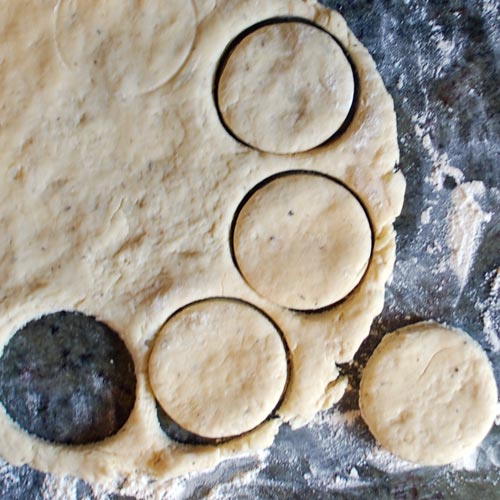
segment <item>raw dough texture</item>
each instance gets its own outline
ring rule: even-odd
[[[257,310],[241,302],[219,299],[195,303],[183,309],[168,320],[155,341],[149,364],[149,376],[154,394],[168,416],[186,430],[200,436],[210,438],[225,438],[240,435],[258,426],[272,413],[284,392],[287,379],[287,356],[281,337],[275,326]]]
[[[466,455],[479,445],[493,425],[497,408],[497,388],[492,368],[487,356],[478,343],[462,331],[450,328],[434,323],[419,323],[385,336],[369,361],[363,373],[360,391],[360,404],[362,416],[379,443],[403,459],[426,465],[440,465],[452,462]]]
[[[239,139],[261,150],[276,153],[294,153],[306,151],[322,144],[335,134],[347,118],[353,102],[354,92],[354,77],[352,68],[343,51],[331,35],[315,26],[299,22],[286,22],[264,26],[249,34],[241,41],[230,55],[221,76],[218,91],[219,105],[226,124]]]
[[[0,12],[0,226],[0,345],[2,349],[15,332],[34,318],[57,311],[81,311],[107,324],[122,337],[132,356],[137,378],[136,403],[128,421],[118,434],[91,446],[66,446],[44,442],[27,434],[0,408],[0,454],[10,462],[93,480],[117,480],[136,474],[170,477],[193,470],[211,467],[227,457],[269,446],[283,421],[295,427],[306,424],[318,410],[329,407],[341,397],[346,385],[335,364],[349,362],[369,332],[373,318],[383,309],[385,284],[392,272],[395,256],[394,218],[401,212],[405,183],[402,174],[393,170],[399,158],[394,107],[369,54],[350,32],[341,16],[310,0],[195,0],[193,16],[188,1],[140,2],[109,2],[4,0]],[[233,297],[254,305],[268,315],[282,331],[290,351],[291,377],[277,415],[253,431],[219,446],[199,446],[176,443],[161,430],[148,374],[148,360],[156,335],[171,315],[188,304],[211,297]],[[316,171],[330,175],[348,186],[365,205],[374,230],[374,249],[365,277],[348,299],[326,312],[302,315],[275,304],[255,292],[242,278],[232,259],[229,235],[237,208],[249,191],[271,175],[292,170]],[[221,124],[213,93],[213,84],[222,55],[236,37],[256,23],[278,16],[299,16],[331,32],[348,52],[359,77],[359,97],[353,119],[346,131],[329,144],[304,154],[289,156],[262,153],[235,140]],[[339,53],[328,37],[321,35],[335,55]],[[124,33],[134,33],[133,43],[125,38]],[[93,17],[104,9],[103,19]]]
[[[109,90],[121,97],[147,93],[155,90],[172,78],[185,62],[192,48],[196,33],[196,20],[194,7],[191,0],[144,0],[137,2],[130,0],[108,0],[101,2],[82,0],[60,0],[57,5],[54,17],[54,27],[55,43],[62,62],[68,69],[77,71],[80,66],[84,66],[95,80],[103,78],[107,80]]]
[[[372,248],[372,235],[369,221],[361,204],[345,187],[329,178],[305,173],[295,173],[276,178],[258,189],[245,204],[238,216],[234,232],[234,252],[240,270],[245,278],[259,293],[273,302],[297,310],[317,310],[333,304],[347,296],[361,280],[368,266]]]

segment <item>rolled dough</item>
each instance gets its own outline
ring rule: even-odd
[[[391,273],[395,256],[394,220],[402,208],[405,183],[402,174],[393,170],[399,156],[393,104],[369,54],[350,32],[341,16],[310,0],[196,0],[194,17],[186,2],[160,2],[152,15],[148,2],[114,2],[101,20],[92,14],[108,8],[95,0],[82,2],[17,0],[3,2],[0,11],[0,232],[0,348],[26,323],[51,312],[76,310],[102,320],[122,337],[133,358],[137,380],[135,407],[121,432],[96,444],[81,446],[56,445],[32,438],[12,421],[0,406],[0,454],[11,463],[92,480],[112,481],[139,474],[168,477],[212,466],[229,457],[270,445],[282,421],[298,427],[340,398],[346,386],[335,364],[351,361],[383,306],[384,286]],[[216,447],[184,445],[170,440],[160,428],[148,374],[148,358],[158,332],[175,311],[202,298],[235,297],[260,308],[279,326],[290,349],[291,375],[285,398],[273,418],[249,433]],[[229,238],[231,225],[240,201],[255,186],[272,175],[291,170],[317,171],[337,178],[359,196],[374,226],[374,250],[365,278],[347,300],[326,312],[310,315],[290,311],[257,294],[241,276],[232,259]],[[332,142],[306,154],[290,156],[262,153],[235,140],[221,124],[213,93],[215,75],[223,54],[234,39],[256,23],[278,16],[302,16],[333,34],[348,52],[359,77],[359,97],[355,115],[347,130]],[[175,13],[177,50],[169,42],[170,25],[160,22]],[[121,37],[133,32],[133,47]],[[96,51],[102,56],[96,66],[90,56]],[[72,24],[73,6],[80,13]],[[337,55],[329,37],[322,37]]]
[[[486,354],[476,342],[464,332],[434,323],[418,323],[385,336],[364,369],[360,389],[360,405],[362,416],[373,434],[380,444],[401,458],[424,465],[440,465],[452,462],[466,455],[479,445],[492,426],[496,416],[498,394],[492,367]]]
[[[257,310],[241,302],[229,300],[213,299],[189,305],[169,319],[156,338],[149,363],[149,376],[153,392],[166,414],[184,429],[199,436],[216,439],[238,436],[258,426],[272,413],[284,392],[287,379],[287,357],[283,342],[275,326]]]
[[[264,151],[283,154],[303,152],[320,145],[335,134],[347,118],[353,102],[354,92],[354,77],[352,68],[342,49],[329,33],[305,23],[292,21],[265,25],[250,33],[231,52],[221,74],[218,89],[218,99],[223,118],[233,133],[244,142]]]
[[[372,248],[372,235],[369,221],[362,206],[349,190],[330,178],[306,173],[294,173],[273,179],[257,190],[244,205],[238,215],[235,226],[233,240],[235,257],[240,270],[247,281],[256,291],[271,301],[294,310],[317,310],[331,305],[346,297],[361,280],[368,266]]]
[[[108,87],[108,91],[121,97],[129,97],[154,91],[173,77],[185,62],[192,48],[196,34],[196,17],[192,0],[142,0],[138,2],[131,0],[108,0],[101,2],[82,0],[59,0],[55,8],[54,21],[55,46],[62,63],[71,71],[77,71],[81,66],[86,70],[88,78],[103,79]]]

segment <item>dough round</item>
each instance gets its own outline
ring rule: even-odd
[[[191,51],[196,33],[196,17],[191,0],[143,0],[139,2],[131,0],[59,0],[55,25],[55,33],[57,45],[63,60],[71,69],[77,70],[81,67],[96,75],[102,74],[106,79],[111,90],[126,97],[145,93],[155,90],[172,78],[184,63]]]
[[[258,426],[272,413],[283,395],[287,379],[287,356],[283,341],[275,325],[263,314],[253,307],[240,301],[228,299],[208,299],[188,306],[173,315],[161,330],[155,342],[149,364],[149,377],[154,394],[167,415],[183,428],[199,436],[210,438],[226,438],[240,435]]]
[[[452,462],[470,453],[485,437],[493,424],[496,414],[497,388],[493,372],[487,356],[478,343],[463,332],[433,323],[419,323],[385,336],[369,361],[363,373],[360,390],[360,405],[362,416],[373,434],[380,444],[401,458],[424,465],[440,465]]]
[[[315,26],[301,22],[293,21],[265,25],[248,34],[229,55],[221,74],[218,89],[218,103],[224,121],[235,136],[243,142],[262,151],[281,154],[303,152],[321,145],[335,134],[345,122],[353,105],[355,82],[352,67],[341,47],[330,34]]]
[[[233,251],[240,271],[247,282],[260,294],[273,302],[285,307],[298,310],[317,310],[333,304],[346,297],[359,283],[366,271],[372,251],[372,232],[366,212],[355,196],[343,185],[323,175],[312,173],[295,172],[272,178],[252,192],[237,215],[233,235]]]

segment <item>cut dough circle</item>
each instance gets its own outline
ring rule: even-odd
[[[466,455],[479,445],[489,431],[495,419],[498,393],[493,371],[487,356],[478,343],[464,332],[434,323],[419,323],[385,336],[369,361],[363,373],[360,390],[360,406],[362,415],[372,433],[380,444],[403,459],[425,465],[441,465],[450,463]]]
[[[192,0],[144,0],[140,2],[117,0],[106,1],[88,0],[59,0],[56,12],[54,29],[57,46],[63,60],[73,70],[83,66],[92,73],[96,71],[104,75],[111,90],[126,97],[142,94],[155,90],[172,78],[185,62],[191,51],[196,33],[196,18]]]
[[[363,207],[356,197],[343,185],[331,178],[319,174],[307,172],[292,172],[272,178],[251,192],[237,215],[233,233],[233,251],[238,266],[244,278],[257,292],[271,301],[284,307],[299,310],[317,310],[331,305],[346,297],[360,282],[369,264],[372,248],[372,234],[369,220]]]
[[[163,410],[181,427],[198,436],[217,439],[238,436],[258,426],[273,412],[283,395],[288,376],[287,355],[283,340],[274,323],[254,307],[237,300],[227,299],[209,299],[189,305],[175,314],[166,323],[157,336],[149,362],[149,378],[154,393]]]
[[[329,33],[311,24],[298,21],[290,21],[264,25],[251,32],[240,41],[229,55],[222,70],[217,91],[219,108],[226,125],[239,140],[262,151],[280,154],[304,152],[322,144],[334,135],[342,126],[348,117],[353,103],[355,88],[353,69],[341,47]]]

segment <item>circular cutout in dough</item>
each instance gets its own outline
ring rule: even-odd
[[[380,444],[403,459],[425,465],[443,465],[454,461],[468,454],[481,443],[493,424],[496,414],[497,388],[493,372],[487,356],[476,341],[463,332],[433,323],[419,323],[385,336],[369,361],[363,373],[360,390],[360,406],[362,415],[372,433]]]
[[[167,415],[184,429],[198,436],[215,439],[235,437],[253,429],[265,421],[279,403],[284,392],[288,375],[287,354],[284,342],[275,324],[265,315],[254,307],[239,300],[227,299],[207,299],[187,306],[176,313],[168,320],[157,336],[149,362],[149,376],[152,388],[157,400]]]
[[[252,191],[241,204],[236,216],[232,233],[233,254],[237,265],[246,282],[268,300],[288,308],[303,311],[318,310],[332,305],[345,298],[359,283],[367,270],[372,250],[372,233],[370,223],[364,208],[355,196],[341,183],[324,175],[310,172],[290,172],[270,178]]]
[[[280,154],[305,152],[323,144],[337,133],[347,120],[354,102],[355,82],[353,68],[342,48],[332,35],[311,23],[298,20],[288,21],[272,20],[248,32],[222,60],[217,90],[218,108],[223,121],[232,134],[243,143],[265,152]]]
[[[55,34],[57,46],[63,60],[70,68],[75,69],[83,64],[104,74],[112,91],[127,97],[150,92],[158,88],[174,76],[184,63],[191,52],[196,32],[196,18],[192,0],[143,0],[139,2],[128,0],[108,0],[104,1],[90,0],[59,0],[55,20]]]
[[[61,312],[44,316],[27,324],[16,333],[5,347],[0,362],[0,400],[13,420],[27,432],[54,443],[79,445],[97,442],[117,433],[127,421],[135,402],[136,380],[133,361],[127,348],[116,332],[94,318],[73,312]]]

